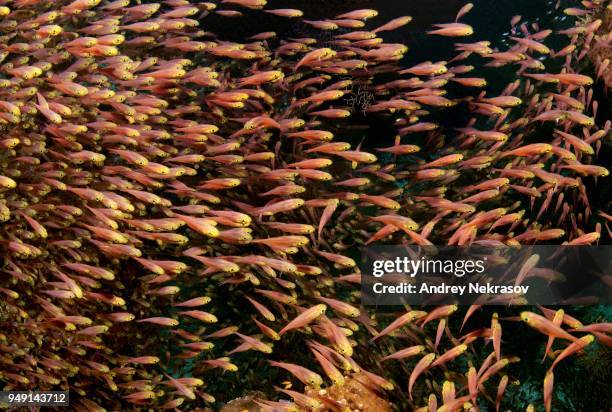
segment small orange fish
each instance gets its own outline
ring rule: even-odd
[[[373,337],[371,341],[377,340],[381,337],[385,336],[392,332],[409,323],[414,321],[427,315],[427,313],[422,311],[409,311],[396,319],[384,329],[379,333]]]
[[[176,319],[164,317],[150,317],[152,318],[141,319],[136,321],[136,322],[141,323],[141,322],[152,323],[161,326],[171,326],[169,327],[177,326],[179,323]]]
[[[401,17],[395,18],[379,27],[371,31],[375,33],[386,31],[391,31],[397,29],[406,25],[412,21],[412,16],[403,16]]]
[[[272,361],[268,361],[272,367],[277,367],[282,368],[286,370],[292,374],[299,380],[306,385],[312,386],[316,388],[321,386],[323,384],[323,380],[321,376],[316,373],[311,371],[308,369],[301,366],[289,363]]]
[[[352,113],[348,110],[340,109],[328,109],[324,110],[311,112],[308,114],[315,116],[320,116],[333,119],[340,118],[345,118],[349,117]]]
[[[448,351],[441,355],[431,363],[430,367],[434,367],[438,365],[442,365],[451,360],[459,356],[465,352],[469,347],[465,344],[461,344],[457,346],[448,350]]]
[[[333,362],[312,346],[310,348],[313,354],[318,362],[325,373],[335,385],[342,385],[345,381],[345,379],[341,372],[337,369]]]
[[[554,336],[556,338],[569,340],[573,342],[577,342],[579,340],[558,326],[554,325],[552,322],[545,318],[532,312],[525,311],[520,314],[521,319],[530,326],[539,331],[550,336]]]
[[[435,27],[438,27],[438,29],[426,32],[429,34],[441,35],[442,36],[458,37],[471,36],[474,32],[472,27],[466,24],[458,23],[449,23],[447,24],[434,24]]]
[[[424,352],[425,348],[423,345],[415,345],[417,346],[406,347],[408,348],[401,349],[393,353],[382,358],[381,361],[392,359],[400,360],[415,356]]]
[[[593,342],[595,339],[593,335],[586,335],[576,340],[570,344],[557,355],[553,363],[550,368],[551,372],[555,366],[561,361],[566,358],[581,350]]]
[[[409,378],[408,388],[409,394],[410,399],[412,399],[412,389],[416,381],[420,375],[428,369],[434,360],[436,356],[434,353],[431,353],[426,355],[417,362],[413,369]]]
[[[305,310],[301,313],[278,332],[281,337],[285,333],[290,330],[297,329],[301,328],[307,325],[316,319],[320,316],[326,312],[327,306],[323,304],[319,304]]]
[[[248,77],[242,78],[239,83],[240,87],[244,86],[253,85],[260,85],[266,83],[272,83],[277,82],[283,79],[284,75],[282,71],[272,70],[273,71],[261,72]]]
[[[294,18],[303,16],[303,12],[301,10],[293,9],[268,9],[263,11],[265,11],[265,12],[276,15],[282,17]]]
[[[336,18],[353,19],[362,20],[366,20],[378,16],[378,10],[368,9],[360,9],[338,15]]]
[[[379,206],[385,208],[393,210],[400,210],[401,205],[397,202],[384,196],[378,196],[360,194],[359,199],[371,204]]]

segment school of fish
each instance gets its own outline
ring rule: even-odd
[[[271,9],[264,0],[166,1],[148,3],[132,0],[0,0],[0,380],[3,390],[69,390],[72,410],[201,410],[227,400],[215,380],[240,382],[246,372],[272,371],[280,380],[254,388],[271,394],[256,401],[261,411],[361,410],[307,388],[341,387],[349,375],[384,397],[394,393],[405,402],[403,410],[438,411],[477,410],[479,404],[493,403],[498,411],[510,380],[506,366],[520,360],[503,349],[504,323],[521,321],[547,337],[542,402],[548,412],[554,405],[554,372],[589,345],[612,345],[610,323],[585,325],[562,310],[518,311],[515,318],[492,316],[490,325],[469,331],[470,317],[482,308],[475,305],[466,310],[462,330],[450,329],[450,318],[462,312],[456,305],[408,309],[389,322],[359,307],[360,276],[354,249],[374,243],[432,245],[560,243],[587,246],[610,238],[612,215],[591,205],[589,191],[608,184],[609,173],[597,156],[610,138],[610,113],[599,113],[595,87],[607,92],[612,82],[609,58],[589,61],[589,52],[611,48],[612,33],[599,16],[612,11],[606,1],[585,0],[563,10],[573,21],[571,28],[556,31],[511,19],[511,46],[501,51],[487,41],[473,41],[478,29],[460,21],[474,6],[466,3],[454,21],[433,25],[427,35],[447,38],[457,52],[447,60],[404,65],[407,45],[384,42],[386,33],[411,24],[409,15],[381,22],[375,9],[358,9],[322,20],[309,20],[300,9]],[[312,37],[283,37],[282,33],[264,32],[235,43],[207,30],[206,17],[215,14],[234,24],[253,12],[272,15],[311,27]],[[343,131],[355,116],[377,116],[395,125],[396,136],[381,136],[370,152],[343,140]],[[516,70],[516,80],[494,93],[478,68]],[[459,109],[467,111],[463,127],[448,130],[434,116]],[[426,385],[427,376],[440,376],[458,358],[470,359],[469,368],[448,376],[442,384]],[[474,349],[492,343],[489,355],[480,365],[471,357]],[[390,363],[401,363],[406,375],[400,379],[385,374]],[[378,360],[376,368],[361,361],[374,353]],[[429,322],[438,323],[431,337],[423,330]],[[546,46],[553,37],[562,47]]]

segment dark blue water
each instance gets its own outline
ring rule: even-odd
[[[426,31],[434,29],[433,24],[453,22],[460,8],[468,2],[464,0],[269,0],[267,8],[296,8],[302,10],[306,19],[321,20],[360,8],[372,8],[378,10],[379,15],[368,21],[364,29],[376,27],[400,16],[408,15],[414,17],[411,23],[397,30],[381,33],[386,43],[404,43],[410,48],[401,64],[407,66],[429,60],[434,61],[449,60],[458,54],[454,49],[454,40],[446,37],[426,35]],[[491,47],[504,52],[510,44],[510,20],[517,15],[522,16],[521,22],[551,29],[566,27],[569,21],[554,5],[554,0],[474,0],[474,8],[460,20],[474,27],[475,34],[464,40],[470,42],[485,40],[491,41]],[[340,31],[323,31],[314,29],[296,19],[289,19],[243,8],[236,8],[245,16],[235,19],[212,14],[205,19],[206,25],[203,29],[218,33],[224,39],[240,42],[257,33],[275,31],[279,38],[302,37],[331,38]],[[362,119],[352,118],[352,128],[365,131],[348,137],[354,142],[365,138],[364,148],[380,146],[393,142],[379,136],[388,136],[391,140],[395,134],[394,127],[375,116]],[[474,55],[468,60],[457,64],[472,64],[478,68],[469,75],[487,78],[489,94],[494,94],[516,79],[516,66],[511,65],[501,68],[483,68],[485,60]],[[465,117],[465,113],[454,111],[450,118],[443,114],[441,121],[453,122],[453,116]],[[461,87],[454,87],[450,84],[450,92],[461,91]],[[354,123],[366,123],[366,127],[357,127]],[[272,47],[276,40],[271,40]],[[224,5],[224,9],[232,7]],[[378,137],[372,136],[373,131]]]
[[[412,16],[413,20],[410,24],[396,31],[384,33],[385,41],[407,44],[411,50],[406,57],[415,61],[447,59],[452,53],[452,43],[446,38],[427,36],[424,31],[432,29],[432,24],[452,22],[460,8],[468,2],[460,0],[269,0],[267,8],[296,8],[304,11],[305,18],[315,20],[330,18],[345,12],[361,8],[372,8],[378,10],[379,15],[371,20],[368,27],[375,27],[397,17],[407,15]],[[554,13],[554,1],[538,0],[473,0],[474,8],[461,20],[475,28],[475,34],[470,40],[489,40],[503,47],[501,41],[510,28],[510,19],[516,15],[521,15],[524,22],[539,23],[549,27],[554,20],[560,20],[559,13]],[[307,28],[293,20],[263,13],[250,11],[243,8],[235,8],[242,12],[246,18],[233,19],[213,14],[206,18],[206,30],[222,34],[225,39],[243,42],[246,37],[262,32],[270,31],[295,36],[309,34]],[[230,10],[231,5],[222,7]]]

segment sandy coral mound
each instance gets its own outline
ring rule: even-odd
[[[261,412],[261,407],[259,407],[255,401],[257,399],[255,395],[250,394],[245,396],[235,399],[229,402],[220,409],[220,412]]]
[[[379,394],[370,387],[364,384],[368,380],[362,373],[356,373],[346,378],[344,384],[340,385],[335,385],[322,389],[318,389],[307,388],[306,395],[321,400],[325,406],[325,398],[336,402],[344,407],[343,412],[389,412],[392,410],[389,402],[379,396]],[[327,410],[326,407],[319,410]]]

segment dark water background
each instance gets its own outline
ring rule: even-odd
[[[304,12],[304,18],[315,20],[329,18],[335,15],[360,8],[372,8],[378,10],[379,15],[368,21],[381,24],[393,18],[404,15],[410,15],[414,18],[410,25],[395,31],[400,36],[395,38],[407,41],[406,33],[421,31],[434,23],[448,22],[454,19],[457,12],[467,2],[462,0],[269,0],[265,9],[282,8],[298,8]],[[555,2],[541,0],[473,0],[475,8],[461,20],[470,23],[478,22],[482,32],[487,32],[493,35],[508,28],[510,19],[514,15],[520,14],[529,19],[542,18]],[[241,40],[246,36],[270,30],[286,33],[295,25],[293,21],[272,15],[263,15],[259,12],[252,12],[242,8],[235,9],[257,17],[252,19],[239,19],[240,24],[231,25],[232,18],[227,18],[216,15],[207,16],[205,24],[217,33],[221,29],[226,38]],[[213,28],[211,24],[219,26]]]
[[[386,43],[403,43],[410,49],[401,63],[406,67],[428,60],[433,61],[449,60],[457,54],[453,47],[453,40],[445,37],[427,35],[426,31],[433,29],[432,24],[452,22],[460,8],[466,4],[467,0],[269,0],[266,8],[296,8],[304,11],[304,18],[311,20],[321,20],[360,8],[373,8],[380,14],[367,22],[365,29],[379,26],[397,17],[408,15],[414,17],[410,24],[394,31],[380,33]],[[505,52],[511,42],[510,35],[510,20],[517,15],[522,16],[521,23],[536,24],[543,29],[562,30],[572,25],[575,18],[566,16],[562,13],[563,7],[575,7],[580,2],[567,0],[471,0],[475,7],[460,20],[474,27],[475,33],[464,42],[491,41],[491,47]],[[245,16],[237,19],[224,17],[213,13],[206,17],[203,29],[221,34],[222,38],[230,41],[243,42],[250,36],[263,32],[276,31],[280,38],[295,37],[320,37],[326,33],[294,20],[242,8],[236,8]],[[393,144],[396,130],[389,116],[378,114],[354,114],[348,122],[338,129],[344,140],[356,145],[360,143],[365,151]],[[487,94],[494,95],[516,79],[516,65],[508,65],[501,68],[491,68],[483,67],[484,60],[468,60],[456,64],[473,64],[476,68],[469,76],[487,78]],[[448,111],[437,111],[427,120],[436,122],[447,130],[464,126],[470,114],[465,104]],[[596,187],[586,178],[589,191],[592,195],[592,205],[595,209],[610,210],[611,185]],[[595,87],[595,98],[599,103],[598,124],[603,125],[610,117],[610,96],[604,94],[601,87]],[[612,146],[608,144],[603,147],[598,160],[602,166],[612,169]],[[550,48],[558,50],[567,44],[567,37],[554,34],[545,40]],[[465,89],[451,82],[445,87],[452,93],[463,93]],[[561,69],[560,63],[556,66],[547,62],[547,71],[558,73]],[[225,5],[224,10],[233,8]],[[557,1],[561,7],[556,8]]]
[[[409,46],[411,51],[407,54],[407,62],[419,62],[425,60],[444,60],[453,55],[452,42],[447,38],[428,36],[424,32],[432,29],[432,24],[452,22],[460,8],[468,2],[461,0],[270,0],[265,8],[296,8],[302,10],[306,19],[315,20],[330,18],[336,15],[360,8],[372,8],[378,10],[379,15],[369,21],[368,27],[375,27],[399,16],[408,15],[414,17],[410,24],[392,32],[381,33],[386,42],[404,43]],[[510,30],[510,19],[515,15],[522,15],[523,21],[534,22],[541,22],[548,27],[552,21],[560,21],[560,11],[553,12],[555,1],[535,0],[473,0],[474,8],[460,20],[475,27],[475,35],[470,37],[470,41],[489,40],[495,44],[494,39],[502,40],[502,35]],[[242,41],[248,36],[267,31],[276,31],[285,37],[289,34],[304,36],[303,28],[292,20],[258,12],[248,11],[241,7],[240,11],[248,17],[235,20],[213,14],[206,18],[206,29],[223,35],[227,40]]]

